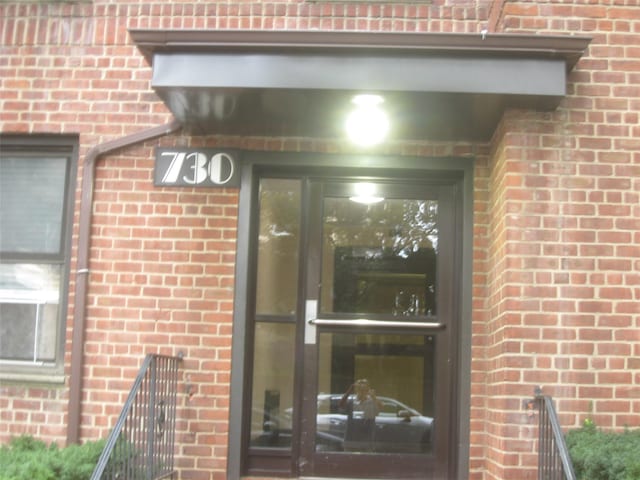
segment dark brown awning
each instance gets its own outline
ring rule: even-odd
[[[484,141],[490,138],[505,108],[555,109],[566,93],[566,76],[586,49],[590,39],[583,37],[507,35],[301,31],[255,31],[131,30],[132,37],[153,68],[152,86],[177,118],[194,134],[336,137],[342,136],[343,118],[355,93],[378,93],[385,98],[384,107],[392,121],[392,137],[401,139],[474,140]]]

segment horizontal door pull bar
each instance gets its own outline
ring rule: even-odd
[[[423,322],[401,321],[392,321],[361,319],[310,319],[308,322],[313,325],[324,326],[342,326],[347,327],[352,326],[373,327],[394,328],[423,329],[436,330],[445,328],[445,324],[436,322]]]

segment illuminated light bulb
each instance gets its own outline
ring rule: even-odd
[[[363,94],[354,97],[352,101],[356,106],[354,110],[348,115],[345,126],[348,137],[354,143],[360,146],[367,147],[373,146],[382,142],[386,137],[389,131],[390,126],[388,117],[386,113],[380,106],[385,100],[379,95],[367,94]]]

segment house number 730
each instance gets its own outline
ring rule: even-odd
[[[201,185],[207,183],[219,186],[225,186],[234,178],[235,168],[235,161],[232,155],[225,152],[219,152],[215,153],[210,156],[205,153],[194,151],[190,152],[168,151],[162,151],[159,156],[164,159],[163,164],[169,159],[168,165],[162,176],[161,184],[166,185]]]

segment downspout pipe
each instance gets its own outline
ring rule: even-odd
[[[84,362],[85,317],[88,285],[91,221],[93,206],[95,167],[97,159],[106,154],[178,131],[183,126],[175,119],[168,123],[157,126],[94,146],[87,153],[84,160],[82,176],[79,222],[77,262],[71,355],[67,431],[67,444],[74,444],[79,443],[80,436],[82,385]]]

